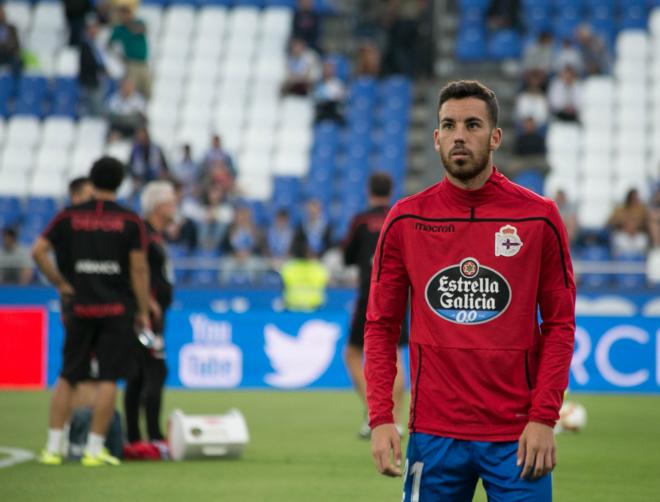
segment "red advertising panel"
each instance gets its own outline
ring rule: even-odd
[[[42,308],[30,308],[0,307],[0,388],[40,388],[45,386],[45,351],[46,311]]]

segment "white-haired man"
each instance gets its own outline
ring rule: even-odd
[[[141,204],[148,237],[148,246],[147,255],[150,271],[150,316],[155,339],[148,347],[141,345],[138,349],[133,367],[128,378],[124,396],[124,400],[127,429],[126,433],[129,444],[125,449],[125,454],[128,458],[140,456],[141,436],[139,426],[139,418],[140,406],[145,408],[148,441],[159,442],[165,440],[159,425],[162,390],[167,373],[164,352],[164,327],[165,313],[172,301],[173,289],[172,271],[163,240],[163,231],[174,220],[176,213],[176,198],[173,185],[168,181],[154,181],[147,184],[141,195]]]

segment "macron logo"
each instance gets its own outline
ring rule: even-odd
[[[117,275],[121,273],[121,268],[118,262],[114,261],[77,260],[75,264],[75,272],[81,274],[92,274],[113,275]]]
[[[340,336],[341,330],[339,324],[326,322],[321,320],[309,320],[300,327],[297,338],[282,331],[273,324],[267,324],[264,329],[265,345],[265,351],[275,372],[265,375],[265,382],[273,387],[289,389],[303,387],[312,383],[322,376],[333,360],[336,349],[336,343]]]
[[[415,230],[434,233],[451,233],[455,232],[455,228],[453,224],[444,225],[442,224],[433,225],[431,224],[416,222],[414,228]]]

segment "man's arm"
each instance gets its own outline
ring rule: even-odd
[[[150,326],[149,317],[150,293],[149,290],[149,270],[146,257],[146,253],[142,250],[131,250],[129,255],[130,273],[132,288],[137,302],[138,310],[137,317],[143,328]]]
[[[391,476],[401,476],[401,455],[400,438],[394,424],[392,393],[397,370],[397,345],[406,311],[408,290],[410,283],[404,261],[402,244],[399,237],[397,224],[390,225],[398,212],[395,205],[384,223],[374,257],[371,285],[365,330],[365,376],[367,387],[366,391],[370,425],[372,429],[372,454],[379,471],[383,474]],[[394,465],[391,461],[390,454],[394,456]]]
[[[69,295],[75,293],[72,287],[59,272],[56,266],[50,257],[49,254],[52,249],[51,243],[45,238],[40,235],[35,242],[32,249],[32,256],[35,263],[39,269],[53,286],[56,287],[60,295]]]
[[[359,240],[358,236],[360,229],[360,223],[357,218],[353,218],[350,227],[350,229],[342,244],[343,250],[343,257],[345,265],[352,265],[357,264],[358,256],[358,247]]]
[[[575,296],[576,292],[565,227],[562,222],[557,209],[554,203],[548,218],[553,226],[545,225],[542,250],[541,275],[539,283],[538,300],[542,321],[539,348],[539,363],[536,385],[532,392],[532,403],[529,415],[529,422],[519,440],[518,464],[523,466],[521,476],[539,477],[551,471],[556,463],[556,452],[553,429],[558,418],[564,392],[568,385],[570,364],[573,352],[575,325]]]

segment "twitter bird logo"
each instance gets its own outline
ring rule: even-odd
[[[272,386],[280,388],[294,388],[303,387],[316,381],[328,368],[334,357],[336,349],[336,343],[340,336],[341,330],[338,324],[326,322],[321,320],[311,320],[304,323],[300,328],[297,337],[289,335],[272,324],[267,324],[264,329],[265,345],[265,351],[275,372],[265,375],[265,382]]]

